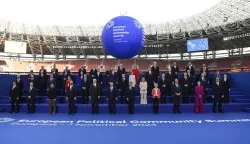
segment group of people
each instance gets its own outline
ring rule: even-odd
[[[179,68],[175,62],[166,74],[160,74],[160,68],[155,61],[145,74],[141,79],[139,83],[139,69],[135,67],[132,70],[128,78],[126,76],[126,70],[122,65],[118,66],[117,72],[115,72],[113,67],[106,71],[107,81],[104,82],[100,68],[95,68],[91,69],[89,79],[85,66],[83,66],[79,69],[78,74],[81,81],[82,104],[88,104],[90,99],[92,104],[92,113],[94,114],[99,112],[99,107],[98,105],[101,94],[101,86],[106,83],[108,87],[106,94],[106,98],[109,105],[109,114],[116,114],[116,109],[117,97],[121,96],[121,103],[128,103],[128,112],[133,115],[134,111],[134,105],[136,93],[136,89],[139,88],[141,96],[140,103],[143,104],[147,104],[147,96],[152,96],[153,102],[153,109],[154,113],[159,113],[159,103],[166,104],[167,102],[167,96],[171,95],[174,96],[173,109],[173,113],[181,113],[180,106],[182,95],[182,103],[189,103],[188,95],[195,95],[195,112],[203,112],[203,103],[207,103],[207,94],[209,82],[209,70],[204,63],[200,71],[200,75],[197,81],[195,81],[195,70],[191,63],[189,63],[183,76],[180,78]],[[58,76],[59,78],[58,70],[54,64],[49,78],[47,78],[47,72],[42,65],[39,75],[40,94],[44,94],[46,88],[48,92],[49,113],[52,114],[56,113],[57,82]],[[213,108],[213,112],[216,112],[217,104],[218,102],[218,108],[219,112],[223,112],[222,106],[222,102],[229,102],[230,83],[226,75],[226,73],[222,79],[218,70],[212,83],[212,98],[214,99]],[[69,114],[75,114],[76,88],[72,79],[70,71],[67,66],[61,75],[64,83],[64,90],[69,106]],[[17,78],[14,82],[10,90],[11,112],[19,112],[19,105],[23,90],[23,83],[18,74]],[[36,89],[33,84],[37,82],[35,79],[32,70],[28,77],[27,102],[28,113],[33,113],[36,93]]]

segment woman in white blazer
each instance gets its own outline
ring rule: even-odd
[[[147,82],[146,82],[144,77],[142,77],[140,84],[139,83],[141,97],[140,104],[147,104]]]
[[[129,75],[129,83],[132,82],[132,86],[135,87],[136,83],[135,74],[134,76],[133,72],[132,70],[130,77]]]

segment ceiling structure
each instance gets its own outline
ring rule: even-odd
[[[223,0],[214,6],[198,14],[188,17],[176,20],[164,22],[165,23],[155,23],[143,24],[144,29],[146,36],[146,45],[139,55],[161,55],[179,53],[177,54],[187,53],[186,44],[186,40],[207,37],[209,38],[209,48],[211,51],[237,49],[237,48],[250,47],[250,42],[249,37],[242,37],[225,41],[223,38],[248,33],[250,32],[250,0]],[[24,41],[28,43],[27,54],[31,54],[34,56],[54,55],[56,58],[63,57],[67,55],[74,55],[78,58],[89,55],[94,55],[98,57],[108,55],[101,46],[101,39],[100,39],[103,26],[102,25],[92,26],[44,26],[28,24],[20,24],[4,20],[0,20],[0,52],[4,52],[4,41],[8,40],[19,41]]]

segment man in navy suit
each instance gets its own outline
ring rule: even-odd
[[[28,88],[27,95],[27,111],[28,109],[27,113],[34,113],[34,112],[35,104],[34,106],[36,93],[36,88],[34,88],[33,83],[32,81],[30,84],[30,87]]]
[[[173,113],[176,113],[176,111],[179,113],[181,113],[180,108],[180,103],[181,95],[182,91],[181,86],[180,84],[179,86],[178,79],[175,79],[175,83],[172,85],[172,91],[174,98],[174,99]]]
[[[67,89],[67,95],[66,100],[68,101],[69,105],[69,114],[68,112],[69,116],[71,114],[75,114],[75,106],[76,96],[76,92],[75,88],[73,84],[73,81],[70,81],[70,85]]]
[[[102,83],[102,73],[100,72],[100,68],[98,68],[96,73],[95,76],[96,79],[98,84],[101,85]]]
[[[116,84],[117,74],[115,73],[113,68],[112,68],[108,78],[108,81],[109,83],[112,82],[115,84]]]
[[[90,83],[87,77],[87,74],[84,74],[84,77],[81,82],[82,92],[82,104],[88,104],[89,102],[88,92],[90,84]]]
[[[114,86],[113,82],[110,82],[110,88],[108,88],[106,96],[107,102],[108,100],[109,108],[109,114],[115,114],[116,112],[116,104],[118,92],[117,88],[114,87],[113,84]]]
[[[212,90],[213,94],[212,97],[214,100],[213,108],[213,112],[216,113],[216,109],[217,103],[218,101],[218,109],[220,113],[223,113],[222,105],[222,101],[224,97],[223,92],[223,86],[220,82],[220,79],[218,78],[216,78],[216,82],[213,86],[213,92]]]
[[[134,104],[136,92],[136,88],[131,85],[134,83],[130,82],[129,85],[129,86],[126,91],[126,98],[128,102],[128,113],[130,114],[134,114]]]
[[[9,98],[11,102],[11,109],[10,113],[18,113],[20,108],[19,104],[19,100],[18,102],[20,95],[20,93],[19,88],[14,80],[12,87],[10,89]]]

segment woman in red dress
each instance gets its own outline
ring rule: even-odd
[[[70,85],[70,81],[72,81],[71,76],[68,76],[66,81],[65,84],[65,94],[67,91],[67,89]]]
[[[137,65],[133,65],[132,71],[135,76],[136,81],[136,85],[138,85],[139,77],[140,73],[139,75],[139,70]]]

